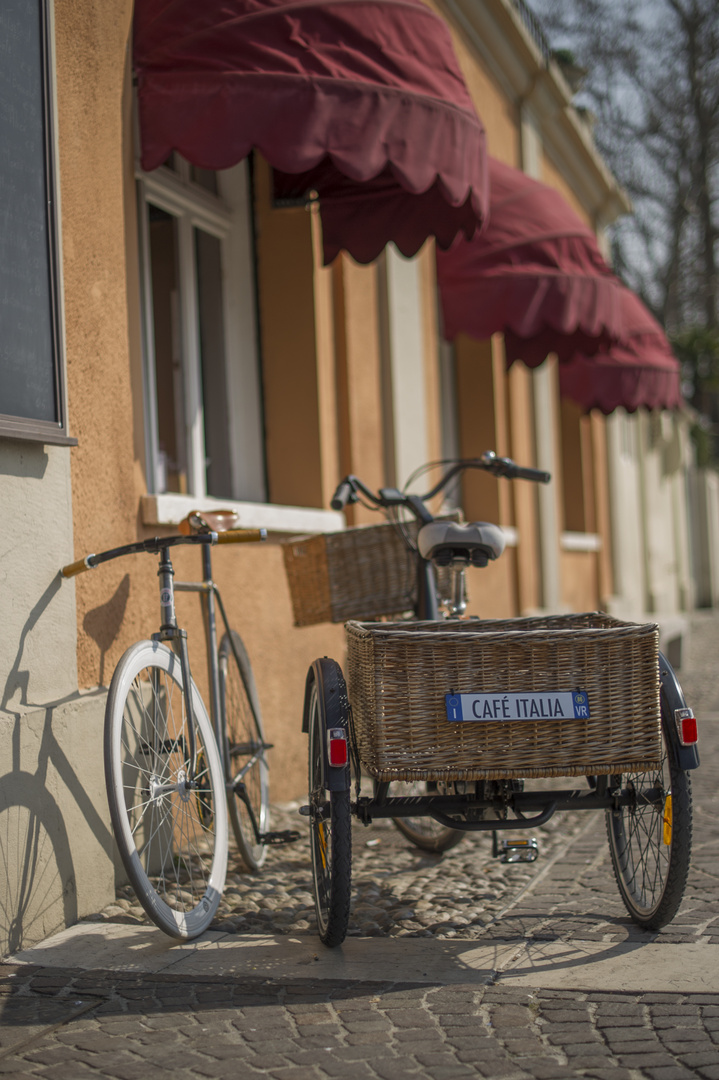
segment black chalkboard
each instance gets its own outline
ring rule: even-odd
[[[47,45],[44,0],[1,0],[0,5],[0,415],[63,426],[59,389],[60,359],[58,353],[57,298],[55,294],[52,164],[50,157]]]

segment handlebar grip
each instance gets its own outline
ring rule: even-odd
[[[95,568],[95,564],[91,563],[90,560],[96,557],[92,554],[82,559],[76,561],[61,568],[60,573],[65,578],[70,578],[86,571]]]
[[[352,486],[344,479],[338,486],[331,500],[330,504],[332,509],[338,511],[343,509],[347,504],[352,494]]]
[[[217,544],[242,543],[264,541],[267,537],[267,530],[263,528],[259,529],[237,529],[224,531],[217,534]]]
[[[529,467],[517,467],[514,474],[515,478],[524,479],[540,483],[549,483],[551,480],[551,473],[541,470]]]

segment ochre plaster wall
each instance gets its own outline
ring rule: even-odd
[[[514,515],[518,536],[516,562],[518,614],[522,614],[535,610],[540,604],[540,583],[538,529],[538,511],[536,486],[530,482],[518,480],[513,482],[499,481],[510,488],[514,506]],[[532,381],[531,372],[520,362],[514,362],[508,374],[508,390],[511,448],[511,456],[519,464],[529,467],[536,466]]]
[[[590,215],[575,194],[571,187],[546,153],[541,157],[541,181],[560,192],[570,206],[586,224],[592,225]]]
[[[493,76],[488,72],[479,56],[454,24],[440,0],[426,0],[428,6],[443,18],[449,28],[455,53],[462,73],[478,114],[485,128],[489,153],[508,164],[519,167],[520,161],[519,116],[516,104],[508,99]]]
[[[435,246],[433,238],[429,238],[419,254],[422,321],[422,331],[424,347],[424,365],[427,432],[427,456],[429,461],[438,460],[441,456],[441,413],[439,353],[440,349],[437,296]]]
[[[56,51],[63,264],[69,420],[79,445],[72,451],[72,493],[75,553],[82,555],[136,539],[138,524],[138,471],[135,450],[142,438],[136,427],[140,418],[134,410],[129,336],[126,262],[125,163],[126,118],[123,114],[123,94],[127,89],[127,54],[132,8],[131,0],[110,6],[99,0],[86,0],[82,3],[56,5]],[[78,676],[80,688],[106,680],[119,652],[115,643],[128,593],[128,564],[116,563],[89,577],[78,592]],[[126,627],[126,644],[133,627]]]
[[[131,22],[131,2],[109,6],[97,0],[57,7],[57,69],[69,411],[71,427],[80,444],[71,452],[75,557],[151,535],[140,522],[139,499],[145,493],[144,450],[135,204],[127,51]],[[331,312],[321,289],[314,291],[312,217],[300,211],[293,234],[285,217],[271,221],[277,235],[272,274],[287,266],[287,282],[271,277],[268,287],[278,300],[274,318],[262,326],[269,341],[265,392],[271,396],[274,500],[325,507],[338,467],[331,443],[334,385]],[[270,740],[275,743],[272,764],[276,798],[299,796],[306,788],[306,739],[300,731],[305,673],[316,655],[333,655],[342,661],[343,633],[337,627],[294,629],[279,544],[216,550],[215,569],[232,622],[244,636],[253,663]],[[141,555],[107,564],[76,579],[79,687],[107,686],[115,665],[127,646],[155,631],[158,621],[156,561]],[[178,597],[178,610],[188,629],[197,682],[204,687],[204,639],[197,598]],[[200,568],[197,552],[179,552],[176,561],[178,578],[195,578]],[[305,345],[291,318],[290,297],[295,297],[296,318],[310,326],[313,341]],[[315,335],[320,339],[319,354],[324,365],[318,380]],[[319,434],[320,395],[323,403],[322,440]],[[305,294],[297,269],[305,265]],[[331,270],[319,274],[331,287]],[[297,430],[298,417],[306,428]]]
[[[605,417],[595,411],[590,417],[595,473],[595,527],[601,541],[598,564],[599,607],[606,608],[615,589],[612,561],[611,528],[607,450],[607,429]]]
[[[382,398],[382,362],[380,347],[377,264],[362,266],[345,253],[341,253],[332,265],[334,288],[335,342],[337,379],[340,475],[356,474],[374,491],[385,483],[384,466],[384,432]],[[348,524],[376,523],[377,515],[358,504],[347,509]]]
[[[594,611],[598,606],[598,561],[596,552],[576,552],[562,551],[561,556],[561,601],[566,610],[577,612]]]
[[[256,256],[263,374],[267,470],[270,500],[281,504],[323,507],[320,408],[318,380],[318,318],[328,318],[322,295],[315,293],[315,270],[312,215],[303,208],[272,208],[270,167],[256,154],[255,163]]]

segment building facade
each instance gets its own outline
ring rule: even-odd
[[[442,341],[432,239],[410,260],[389,246],[371,265],[360,265],[343,253],[324,267],[319,208],[277,205],[269,166],[258,154],[218,173],[194,167],[176,155],[151,173],[139,166],[137,108],[133,87],[132,0],[78,0],[70,5],[37,0],[31,17],[7,27],[35,60],[35,81],[46,94],[21,122],[34,123],[39,156],[26,158],[27,175],[43,174],[52,205],[49,306],[56,335],[43,346],[52,357],[58,416],[28,424],[12,421],[35,408],[0,404],[0,491],[7,521],[2,533],[3,629],[0,656],[0,846],[4,861],[0,948],[12,952],[105,905],[114,894],[116,863],[104,787],[102,732],[107,686],[122,651],[157,628],[155,563],[141,555],[111,563],[72,582],[59,579],[60,566],[84,555],[172,531],[191,509],[234,506],[243,525],[267,527],[269,543],[216,551],[215,570],[227,608],[251,655],[272,752],[271,773],[276,800],[300,797],[304,789],[306,748],[300,727],[305,670],[318,655],[344,656],[341,626],[294,627],[280,543],[289,537],[369,523],[373,517],[360,506],[339,515],[327,508],[338,479],[352,471],[372,487],[402,483],[418,465],[454,454],[473,457],[487,449],[551,471],[554,483],[541,490],[477,475],[467,479],[461,501],[466,518],[499,522],[510,542],[498,563],[471,573],[469,611],[488,616],[605,608],[633,618],[656,613],[672,624],[694,601],[684,505],[689,457],[681,420],[670,416],[586,415],[560,396],[555,359],[534,371],[515,363],[507,373],[502,339]],[[628,205],[593,147],[591,133],[525,7],[510,0],[435,0],[431,5],[449,28],[460,66],[495,157],[554,187],[599,235]],[[202,621],[196,597],[179,604],[178,617],[189,630],[195,678],[204,689]],[[197,572],[197,555],[178,550],[177,575],[190,580]],[[13,92],[10,79],[3,87],[7,126]]]

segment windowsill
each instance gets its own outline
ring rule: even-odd
[[[237,512],[240,527],[253,528],[266,528],[269,533],[282,533],[290,535],[335,532],[346,528],[344,514],[335,511],[261,503],[237,502],[230,500],[166,493],[159,495],[146,495],[141,498],[142,523],[147,526],[175,526],[193,510],[211,510],[230,509]]]
[[[64,433],[61,428],[49,425],[45,426],[39,425],[35,426],[30,423],[16,422],[3,418],[0,422],[0,437],[6,439],[35,442],[39,444],[65,446],[71,447],[78,445],[78,440]]]
[[[597,534],[565,531],[561,535],[560,544],[562,551],[577,552],[587,552],[594,553],[600,551],[602,547],[602,541],[601,536]]]

